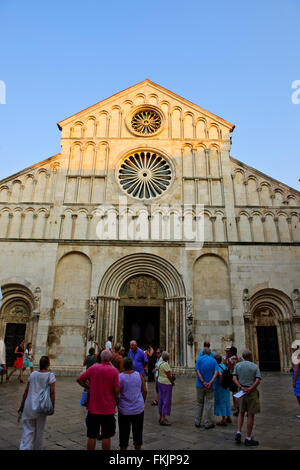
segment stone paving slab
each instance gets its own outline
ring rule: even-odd
[[[294,396],[291,381],[291,375],[278,373],[264,373],[262,382],[259,388],[261,400],[261,413],[257,415],[254,430],[254,436],[260,441],[260,447],[250,449],[236,445],[234,441],[234,435],[236,428],[237,418],[233,417],[233,424],[208,430],[194,427],[194,417],[196,404],[195,379],[190,377],[178,376],[173,391],[172,413],[170,419],[172,426],[168,427],[161,427],[158,423],[158,412],[157,407],[152,407],[151,403],[155,396],[154,383],[149,383],[145,410],[144,431],[144,450],[243,450],[247,451],[268,450],[300,450],[300,420],[295,416],[300,413],[300,409]],[[79,406],[82,389],[76,382],[76,377],[64,377],[58,376],[56,384],[56,410],[54,415],[47,418],[47,423],[45,435],[45,450],[81,450],[86,448],[85,408]],[[9,383],[3,383],[0,387],[0,450],[18,450],[22,431],[22,423],[17,423],[17,412],[26,384],[19,384],[14,374]],[[112,450],[118,450],[118,431],[112,439]],[[133,448],[131,438],[129,448]],[[247,428],[244,422],[244,435]],[[101,448],[100,441],[96,447]]]

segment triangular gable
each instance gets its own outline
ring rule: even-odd
[[[139,83],[117,93],[91,106],[86,108],[75,114],[57,123],[57,125],[61,131],[62,127],[82,115],[87,115],[95,110],[100,106],[108,105],[111,101],[116,100],[117,97],[122,98],[123,95],[126,95],[130,92],[137,90],[143,86],[147,84],[155,90],[167,95],[192,108],[196,111],[216,121],[226,127],[232,132],[235,127],[235,125],[208,111],[189,101],[184,98],[157,84],[153,82],[147,79]]]

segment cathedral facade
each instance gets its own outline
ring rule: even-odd
[[[300,192],[229,156],[234,125],[154,83],[148,79],[57,123],[61,133],[61,152],[14,175],[0,181],[0,246],[2,303],[0,313],[0,335],[7,344],[7,363],[11,365],[15,346],[20,338],[32,343],[36,361],[43,354],[49,355],[52,369],[59,373],[78,373],[87,351],[96,340],[103,345],[110,334],[128,349],[130,339],[136,339],[142,348],[150,343],[170,351],[170,363],[178,372],[192,369],[204,340],[209,340],[214,351],[223,352],[226,346],[235,345],[240,353],[245,346],[251,349],[262,370],[289,370],[292,340],[300,338]]]

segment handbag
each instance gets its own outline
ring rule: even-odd
[[[50,373],[49,373],[47,382],[46,386],[41,392],[39,397],[39,401],[37,409],[37,413],[45,415],[52,415],[54,412],[52,401],[50,395],[50,386],[49,382],[50,378]]]
[[[89,395],[87,391],[84,391],[82,394],[80,402],[80,406],[87,406],[89,397]]]

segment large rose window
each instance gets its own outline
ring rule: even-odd
[[[150,199],[161,195],[167,190],[171,183],[172,177],[172,171],[170,165],[164,157],[155,152],[144,151],[134,153],[126,158],[121,164],[118,171],[118,181],[123,190],[130,196],[139,199]]]

